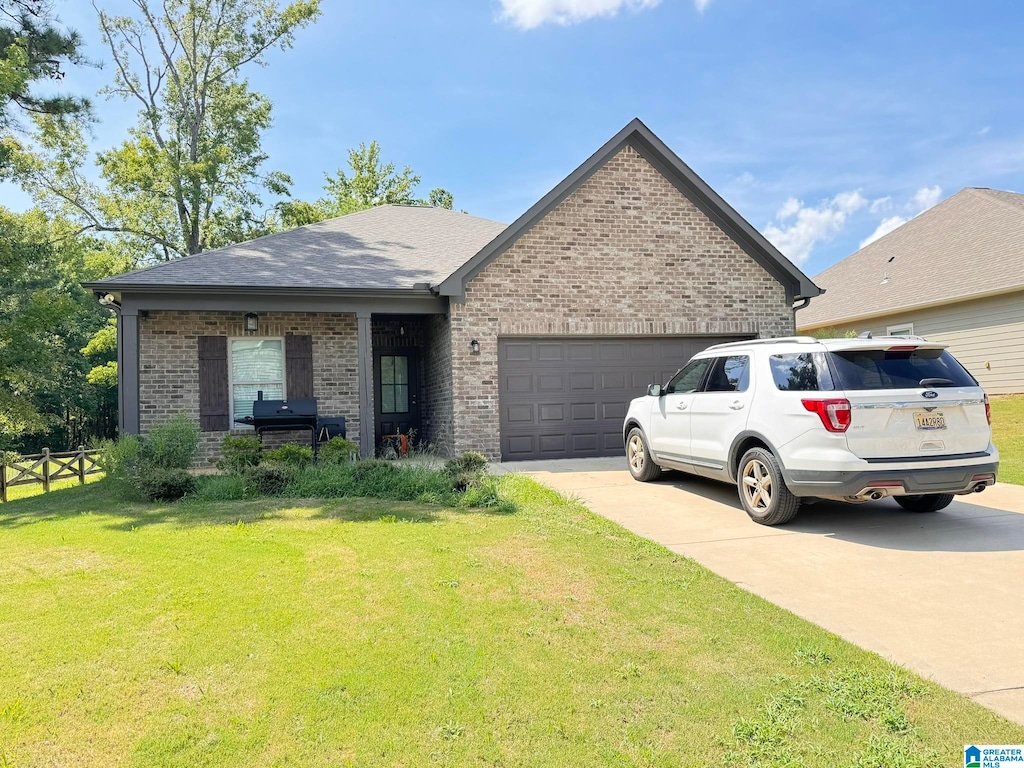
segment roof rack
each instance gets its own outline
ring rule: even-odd
[[[718,349],[754,345],[763,345],[785,343],[798,343],[805,344],[818,343],[819,339],[807,336],[794,336],[792,337],[785,337],[761,339],[755,339],[744,341],[729,342],[713,345],[708,349]]]

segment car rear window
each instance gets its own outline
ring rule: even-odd
[[[770,366],[774,382],[779,391],[830,391],[834,389],[833,381],[824,353],[803,353],[778,354],[770,356]]]
[[[852,350],[831,352],[831,358],[840,387],[845,390],[869,390],[929,387],[958,387],[977,386],[976,380],[945,350],[916,348],[912,350]]]

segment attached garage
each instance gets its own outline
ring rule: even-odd
[[[665,383],[693,355],[711,345],[736,340],[742,337],[605,337],[580,336],[559,338],[541,337],[498,339],[501,460],[519,460],[613,456],[622,454],[622,424],[629,401],[645,392],[650,383]]]

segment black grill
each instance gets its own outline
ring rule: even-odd
[[[261,398],[253,402],[253,415],[234,420],[238,423],[254,427],[257,435],[261,437],[264,431],[288,431],[309,429],[311,436],[311,444],[315,451],[317,444],[317,432],[318,420],[316,399],[306,398],[287,400],[266,400]]]

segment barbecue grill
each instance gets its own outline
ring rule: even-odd
[[[305,398],[286,400],[264,400],[260,391],[257,400],[253,402],[253,414],[234,421],[253,427],[260,439],[264,431],[291,431],[309,429],[311,436],[311,445],[315,453],[317,449],[317,432],[318,422],[316,398]]]

